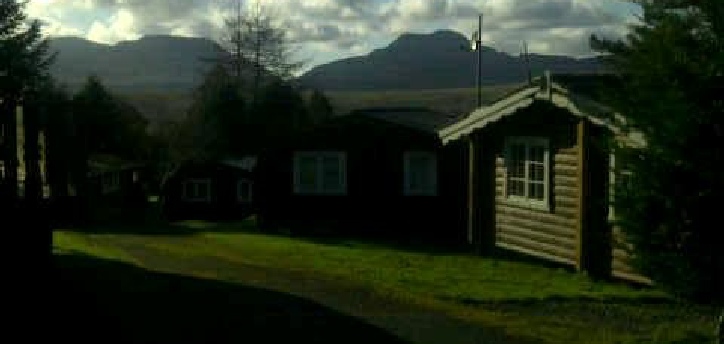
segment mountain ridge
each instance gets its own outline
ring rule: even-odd
[[[299,78],[302,84],[315,88],[339,91],[349,90],[432,89],[464,88],[475,87],[477,74],[477,54],[469,50],[470,43],[464,35],[450,30],[439,30],[428,34],[404,33],[385,47],[374,50],[367,54],[338,60],[314,67]],[[514,56],[483,46],[483,85],[492,85],[516,83],[525,81],[528,73],[526,65],[520,56]],[[579,58],[557,55],[529,54],[530,68],[533,74],[539,74],[545,70],[561,73],[580,73],[601,71],[602,67],[597,58]]]
[[[90,74],[95,74],[111,89],[123,92],[168,91],[190,91],[201,83],[204,74],[212,66],[208,61],[224,53],[222,48],[211,39],[199,37],[184,37],[168,35],[147,35],[138,39],[121,41],[113,45],[93,42],[83,38],[70,36],[56,37],[50,39],[51,50],[60,52],[55,64],[51,65],[51,74],[72,89],[79,88]],[[477,71],[477,54],[469,51],[469,41],[463,34],[450,30],[438,30],[431,33],[404,33],[387,45],[363,55],[346,58],[315,66],[297,79],[304,86],[332,91],[349,91],[435,89],[464,88],[475,87]],[[509,84],[525,81],[527,74],[526,66],[520,56],[513,56],[486,46],[483,50],[483,85]],[[530,66],[533,74],[539,74],[546,69],[555,72],[593,72],[601,69],[600,63],[594,58],[575,58],[566,56],[530,54]]]

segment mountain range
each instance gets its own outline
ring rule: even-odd
[[[163,92],[168,91],[187,91],[200,83],[204,74],[212,66],[208,60],[218,57],[221,50],[217,44],[206,38],[191,38],[157,35],[130,41],[123,41],[113,45],[100,44],[80,38],[72,37],[55,38],[50,40],[50,48],[59,54],[51,68],[51,73],[59,80],[74,89],[83,83],[88,75],[95,74],[111,89],[125,93],[131,93],[153,91]]]
[[[367,55],[343,59],[313,68],[301,77],[303,83],[313,87],[330,90],[367,90],[390,89],[402,90],[421,89],[441,89],[474,87],[477,82],[477,52],[470,51],[470,43],[467,38],[458,32],[444,30],[426,34],[403,34],[388,46],[374,51]],[[564,56],[529,54],[529,64],[525,64],[523,57],[510,55],[484,46],[482,50],[482,85],[509,84],[527,80],[527,65],[535,76],[546,70],[553,72],[568,73],[593,72],[601,69],[600,64],[596,58],[575,58]]]
[[[219,56],[222,52],[218,44],[209,39],[154,35],[130,41],[123,41],[113,45],[105,45],[74,37],[55,38],[50,41],[51,49],[60,53],[51,71],[54,76],[74,89],[78,86],[91,74],[99,76],[111,89],[127,93],[143,92],[188,91],[200,83],[204,74],[211,66],[208,60]],[[469,43],[465,36],[453,31],[444,30],[426,34],[403,34],[386,47],[375,50],[366,55],[347,58],[317,66],[300,76],[298,80],[305,86],[330,91],[355,90],[401,90],[466,88],[475,86],[477,71],[477,53],[469,51]],[[483,85],[518,83],[525,80],[527,76],[526,65],[520,56],[514,56],[483,46],[482,57]],[[564,56],[530,54],[529,59],[529,68],[535,75],[546,69],[556,72],[590,72],[600,70],[600,65],[595,58],[575,58]]]

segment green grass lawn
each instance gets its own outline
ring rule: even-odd
[[[559,269],[517,261],[488,259],[459,253],[413,249],[403,249],[351,240],[321,241],[260,234],[256,232],[252,221],[232,224],[216,224],[201,222],[187,222],[170,226],[161,225],[145,228],[98,228],[91,232],[59,230],[54,237],[55,254],[62,256],[72,253],[127,263],[150,270],[233,283],[243,282],[248,276],[237,272],[235,267],[257,267],[359,287],[387,297],[437,310],[458,318],[500,328],[510,335],[548,343],[712,343],[717,309],[678,303],[656,290],[635,288],[621,284],[595,282],[583,275]]]

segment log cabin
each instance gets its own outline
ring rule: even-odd
[[[455,185],[459,180],[448,177],[455,173],[447,168],[457,169],[461,166],[449,163],[437,131],[455,119],[450,116],[424,108],[402,107],[383,107],[359,109],[332,119],[321,125],[298,134],[293,139],[269,151],[260,158],[258,170],[259,182],[259,220],[263,228],[289,230],[295,233],[369,237],[407,241],[463,242],[463,238],[447,232],[454,219],[463,217],[452,215],[465,204],[455,204],[450,200],[459,200],[453,194],[464,189],[463,184]]]
[[[650,283],[649,279],[636,272],[631,265],[629,249],[619,229],[610,224],[615,211],[611,206],[612,184],[621,175],[616,165],[615,147],[618,143],[644,148],[645,142],[641,135],[621,133],[610,119],[614,113],[601,102],[600,87],[614,83],[616,78],[604,75],[551,75],[547,72],[545,77],[539,78],[487,106],[477,109],[466,117],[439,131],[444,145],[456,145],[465,158],[457,163],[467,168],[467,173],[457,176],[466,179],[466,226],[467,242],[482,253],[490,253],[498,249],[513,251],[569,266],[595,274],[618,277],[637,282]]]
[[[254,171],[257,163],[257,157],[248,156],[242,158],[201,161],[188,161],[181,164],[171,171],[162,181],[160,198],[164,216],[170,220],[193,219],[204,219],[221,220],[242,219],[254,213],[255,209]]]

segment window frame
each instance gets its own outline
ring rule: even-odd
[[[438,196],[438,163],[437,154],[432,151],[405,151],[403,154],[403,195],[408,196]],[[432,168],[432,184],[420,189],[416,190],[411,187],[411,171],[412,173],[411,158],[422,156],[432,159],[432,164],[425,167],[428,168]]]
[[[211,178],[190,178],[182,181],[182,199],[187,202],[210,203],[211,201]],[[206,197],[200,197],[192,196],[188,195],[187,187],[190,183],[195,185],[195,193],[198,193],[196,189],[200,185],[205,185],[206,191]]]
[[[347,159],[346,152],[342,151],[295,151],[293,158],[293,193],[297,195],[314,195],[337,196],[347,195]],[[325,189],[324,172],[324,158],[333,157],[337,159],[339,171],[339,183],[335,189]],[[313,158],[315,161],[315,184],[313,190],[305,190],[301,184],[301,173],[300,164],[301,160],[306,158]]]
[[[551,170],[550,143],[550,139],[546,137],[522,136],[505,137],[504,148],[504,176],[503,191],[506,202],[517,205],[523,206],[528,208],[546,211],[550,211]],[[523,160],[525,163],[525,178],[515,177],[516,180],[525,182],[525,196],[511,195],[509,193],[508,185],[510,180],[509,171],[512,165],[512,145],[523,145],[525,148],[525,157]],[[538,184],[540,183],[531,181],[530,174],[531,159],[530,157],[532,147],[543,147],[543,200],[534,199],[529,196],[531,184]]]
[[[237,202],[242,203],[253,203],[253,188],[254,182],[246,178],[241,178],[237,180],[236,187],[236,196]],[[243,195],[242,190],[243,190],[242,185],[248,184],[248,195]]]
[[[103,193],[106,194],[112,193],[120,190],[120,172],[116,171],[112,171],[110,172],[104,173],[100,175],[101,187]]]

